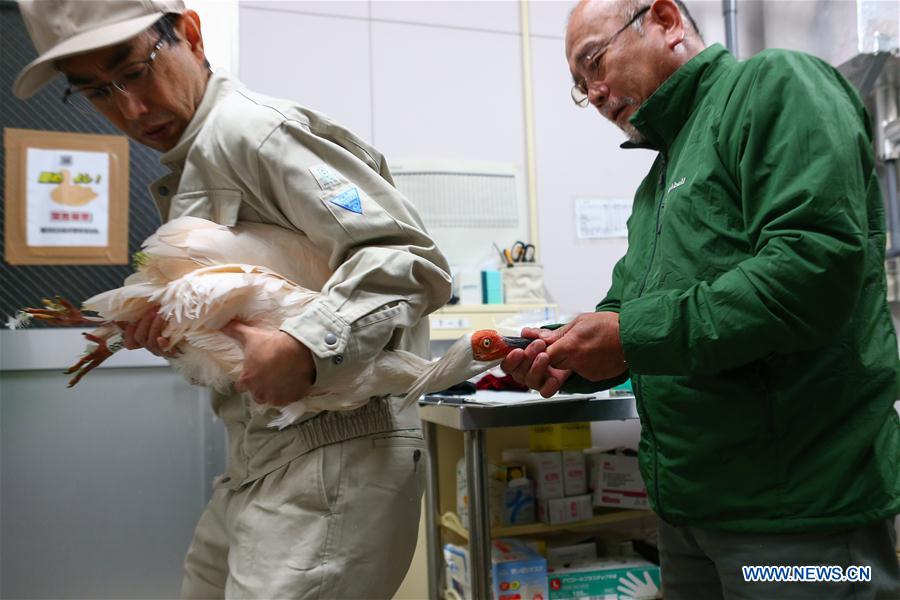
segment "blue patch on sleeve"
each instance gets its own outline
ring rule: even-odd
[[[363,214],[363,211],[358,191],[356,187],[351,187],[351,188],[334,197],[329,199],[330,202],[345,209],[358,214]]]

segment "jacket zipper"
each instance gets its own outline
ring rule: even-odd
[[[638,292],[637,297],[641,296],[645,288],[655,257],[658,241],[661,231],[661,217],[665,201],[665,184],[667,161],[665,153],[661,152],[662,163],[657,188],[660,198],[657,208],[656,217],[656,227],[650,259]],[[658,515],[664,520],[666,520],[660,497],[659,486],[659,452],[657,442],[649,416],[645,411],[640,411],[644,413],[642,417],[652,441],[653,449],[653,455],[654,493]],[[637,396],[641,386],[638,378],[632,377]]]
[[[654,261],[657,248],[658,239],[661,232],[661,228],[662,224],[661,219],[662,211],[664,207],[665,199],[664,189],[667,165],[667,160],[665,154],[661,152],[662,161],[661,170],[657,185],[657,189],[660,194],[660,199],[657,207],[656,218],[656,229],[654,237],[650,260],[647,267],[638,292],[637,297],[641,296],[645,288]]]

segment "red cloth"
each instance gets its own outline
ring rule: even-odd
[[[508,374],[498,378],[489,372],[476,382],[476,389],[483,390],[493,390],[502,391],[506,390],[515,391],[528,391],[527,387],[522,385],[517,382]]]

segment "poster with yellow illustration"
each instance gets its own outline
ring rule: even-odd
[[[104,152],[27,148],[27,246],[107,246],[109,238],[109,154]]]

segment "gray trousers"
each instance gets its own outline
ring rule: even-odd
[[[774,534],[739,533],[707,530],[687,527],[673,527],[660,520],[659,535],[662,589],[665,600],[704,600],[709,599],[754,600],[809,599],[900,600],[900,577],[893,520],[885,520],[859,529],[824,533]],[[822,571],[808,570],[790,572],[793,578],[807,576],[805,581],[746,581],[743,566],[834,566],[829,575],[843,573],[859,580],[848,567],[871,566],[871,581],[808,581]],[[781,570],[782,576],[790,571]]]

